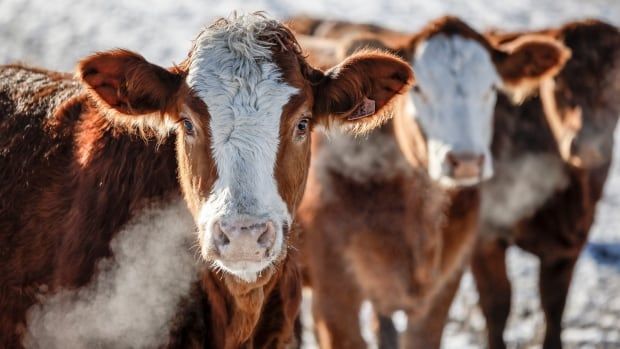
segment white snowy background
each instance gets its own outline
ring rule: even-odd
[[[210,24],[216,17],[229,15],[234,10],[241,12],[264,10],[274,17],[282,18],[301,13],[375,23],[401,30],[413,31],[437,16],[451,14],[460,16],[476,28],[481,30],[492,26],[507,29],[537,28],[557,25],[568,20],[594,16],[620,26],[620,0],[487,0],[449,1],[411,0],[381,1],[312,0],[202,1],[178,0],[174,1],[82,0],[0,0],[0,64],[18,61],[70,72],[78,59],[94,51],[120,47],[137,51],[153,62],[164,65],[182,61],[189,49],[191,40],[203,25]],[[606,188],[606,193],[599,205],[596,223],[591,234],[591,241],[578,263],[564,319],[565,329],[563,336],[567,348],[620,348],[620,242],[618,208],[620,204],[620,169],[617,160]],[[506,335],[510,348],[537,348],[542,339],[543,317],[539,309],[537,286],[538,263],[534,257],[516,249],[511,249],[508,258],[510,276],[513,281],[513,310]],[[476,306],[477,296],[470,274],[464,278],[444,334],[444,348],[484,348],[484,319]]]

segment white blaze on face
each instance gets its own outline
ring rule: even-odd
[[[282,225],[290,224],[291,216],[285,203],[279,194],[274,172],[279,142],[280,121],[284,106],[297,90],[283,82],[281,70],[274,62],[268,43],[259,42],[256,34],[263,32],[270,20],[255,15],[245,15],[230,20],[227,25],[206,29],[197,40],[187,79],[189,86],[207,105],[210,115],[210,127],[212,142],[212,154],[217,166],[218,176],[207,201],[203,203],[198,224],[205,235],[205,242],[210,243],[214,220],[235,217],[254,217],[272,220],[276,228],[276,239],[273,256],[278,257],[283,243]],[[271,261],[256,264],[248,263],[233,265],[215,261],[218,266],[248,281],[256,277],[256,273],[267,267]]]
[[[493,63],[489,52],[478,42],[458,35],[448,36],[439,34],[420,44],[415,53],[412,63],[416,76],[416,88],[411,90],[410,112],[419,122],[427,138],[429,176],[445,185],[463,184],[467,185],[476,183],[460,183],[451,178],[446,156],[448,152],[484,155],[484,164],[482,170],[482,179],[489,179],[493,174],[490,146],[492,139],[493,116],[496,99],[495,86],[500,85],[500,78]]]

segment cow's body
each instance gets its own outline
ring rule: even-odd
[[[473,270],[480,294],[480,302],[487,321],[490,348],[504,348],[503,333],[510,310],[510,285],[505,268],[505,253],[507,247],[514,244],[536,255],[541,261],[539,284],[542,305],[548,325],[543,348],[561,348],[561,320],[575,264],[587,240],[588,234],[594,220],[596,205],[601,196],[611,163],[611,144],[620,106],[617,101],[618,85],[618,53],[620,49],[620,35],[616,29],[606,24],[595,21],[569,23],[560,29],[548,30],[545,34],[560,38],[573,52],[565,68],[555,79],[556,90],[535,98],[518,107],[510,106],[505,100],[499,101],[496,111],[494,154],[496,161],[496,177],[484,186],[481,237],[473,261]],[[549,113],[559,112],[559,128],[570,126],[571,108],[579,108],[579,122],[575,125],[573,140],[581,142],[563,147],[562,132],[554,133],[553,124],[555,117]],[[581,148],[590,146],[596,153],[580,153]]]
[[[16,66],[0,66],[0,346],[13,348],[116,347],[283,348],[289,341],[302,294],[295,256],[297,236],[291,219],[304,191],[310,155],[309,131],[321,122],[370,129],[381,122],[381,109],[411,81],[411,69],[396,57],[371,51],[348,60],[328,75],[307,64],[292,33],[280,23],[258,13],[221,19],[201,32],[185,62],[168,70],[150,63],[136,53],[119,49],[95,54],[79,62],[77,77]],[[360,112],[359,104],[372,99],[374,108]]]
[[[358,312],[362,301],[369,298],[382,322],[388,322],[393,311],[403,309],[410,317],[409,326],[420,331],[410,331],[409,345],[422,347],[439,339],[433,334],[415,336],[432,328],[440,334],[443,320],[439,312],[446,312],[475,239],[479,198],[477,188],[446,190],[429,180],[426,169],[410,166],[398,144],[394,129],[399,120],[408,117],[402,113],[395,116],[396,120],[359,140],[339,133],[321,142],[312,163],[306,196],[300,205],[299,218],[304,234],[303,253],[313,294],[316,326],[324,346],[336,348],[359,348],[365,345],[359,330]],[[386,335],[385,341],[395,340]],[[329,333],[323,332],[325,327],[330,329]],[[385,323],[386,329],[392,325]]]
[[[61,287],[73,288],[82,286],[92,279],[97,261],[110,255],[110,241],[125,223],[153,201],[163,201],[179,195],[172,137],[159,147],[154,140],[144,142],[139,135],[130,135],[120,130],[95,111],[77,82],[69,76],[10,65],[1,69],[1,125],[3,137],[2,147],[2,202],[0,220],[0,236],[3,248],[1,282],[3,289],[1,302],[3,347],[19,347],[18,332],[23,333],[26,328],[26,312],[40,294],[54,291]]]
[[[97,262],[111,255],[111,241],[125,230],[128,222],[138,219],[153,206],[163,207],[151,219],[176,219],[166,224],[172,224],[185,233],[179,239],[192,239],[195,226],[189,214],[170,217],[165,214],[166,207],[175,206],[181,195],[177,179],[173,135],[160,145],[153,137],[146,141],[138,134],[128,134],[96,111],[77,83],[70,76],[15,66],[1,68],[1,133],[14,136],[3,139],[1,235],[2,243],[2,278],[1,319],[2,347],[19,347],[23,336],[27,334],[26,313],[40,298],[62,290],[83,288],[95,277]],[[224,347],[226,336],[233,337],[237,331],[243,337],[254,328],[243,325],[248,319],[261,314],[244,314],[243,307],[224,284],[222,278],[216,273],[203,268],[193,294],[184,305],[180,301],[188,295],[180,293],[177,303],[166,304],[179,312],[173,325],[163,322],[173,333],[169,340],[172,347],[187,347],[191,344],[209,347]],[[248,298],[248,302],[265,302],[271,305],[263,308],[269,321],[256,331],[255,344],[259,347],[282,344],[276,333],[286,333],[295,316],[300,293],[295,263],[286,263],[279,275],[263,286],[265,300]],[[30,341],[44,347],[52,343],[67,345],[74,336],[69,332],[61,342],[39,342],[36,337]],[[109,346],[122,345],[124,339],[97,338],[92,334],[91,341],[101,340]],[[187,272],[187,266],[156,276],[174,279],[175,273]],[[141,309],[140,304],[133,304],[127,313],[150,313],[151,309]],[[164,297],[172,290],[158,289],[162,294],[154,295],[155,290],[145,291],[145,296]],[[189,291],[192,277],[173,287]],[[163,253],[184,253],[178,246],[169,246]],[[34,336],[48,333],[42,328],[34,328]],[[140,255],[146,251],[135,249],[136,258],[150,258]],[[248,310],[256,308],[256,304],[245,304]],[[54,309],[43,306],[40,313]],[[72,331],[61,325],[55,329]],[[82,346],[89,342],[78,341]],[[112,331],[109,335],[121,333]]]

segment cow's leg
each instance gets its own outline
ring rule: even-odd
[[[541,259],[541,263],[539,280],[539,284],[541,299],[541,304],[545,315],[546,323],[546,330],[543,349],[557,349],[562,348],[561,336],[562,326],[562,317],[568,293],[577,256],[573,257],[566,257],[558,259],[549,260]]]
[[[361,335],[359,323],[359,312],[362,298],[358,287],[345,266],[333,259],[323,264],[322,270],[316,270],[312,277],[313,287],[313,313],[318,341],[322,349],[355,349],[364,348],[368,346]],[[328,279],[324,278],[329,275]]]
[[[511,301],[511,285],[507,275],[506,264],[506,251],[508,244],[503,240],[491,238],[481,237],[474,251],[472,262],[472,270],[479,294],[479,303],[486,320],[488,343],[489,349],[502,349],[506,348],[503,336],[504,331],[510,311]]]
[[[398,337],[399,335],[396,329],[392,320],[391,316],[378,314],[378,318],[379,324],[378,335],[378,339],[379,349],[398,349]]]
[[[403,337],[402,343],[402,348],[421,349],[427,349],[440,348],[442,334],[453,299],[459,287],[460,282],[463,272],[463,268],[455,273],[451,279],[447,281],[443,288],[434,298],[427,312],[422,316],[415,319],[410,318],[407,325],[407,329]]]

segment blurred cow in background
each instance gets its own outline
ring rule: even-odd
[[[575,264],[587,240],[595,215],[596,204],[601,197],[612,159],[613,135],[620,113],[620,32],[613,26],[594,20],[568,23],[561,27],[535,32],[563,42],[572,51],[572,55],[562,71],[553,79],[545,81],[540,88],[540,97],[529,99],[519,106],[513,106],[504,98],[499,100],[496,110],[493,148],[496,176],[483,187],[481,230],[480,239],[474,254],[472,269],[480,295],[480,304],[487,321],[489,347],[493,349],[506,348],[503,336],[511,305],[511,287],[507,274],[505,262],[507,247],[514,244],[537,256],[540,260],[539,288],[542,308],[545,314],[546,328],[543,349],[561,348],[562,316]],[[509,47],[531,33],[491,33],[488,38],[503,47]]]
[[[571,53],[553,38],[534,35],[524,38],[508,49],[500,49],[456,17],[444,17],[430,23],[417,34],[398,33],[371,26],[341,22],[335,23],[303,18],[298,22],[292,19],[292,27],[302,32],[340,40],[345,49],[329,48],[322,52],[319,42],[313,41],[311,53],[331,52],[327,57],[308,59],[324,63],[341,52],[348,54],[365,47],[379,47],[392,52],[407,60],[414,68],[415,84],[410,93],[399,99],[391,122],[360,140],[334,131],[330,138],[317,139],[306,194],[298,212],[303,230],[303,259],[313,291],[313,312],[320,344],[324,348],[360,348],[366,345],[360,334],[358,315],[362,300],[369,299],[378,315],[380,348],[398,347],[397,334],[391,321],[391,313],[403,309],[409,316],[408,326],[402,345],[406,348],[438,348],[445,319],[476,239],[480,202],[480,184],[493,176],[491,148],[494,107],[499,90],[522,99],[542,81],[557,74]]]

